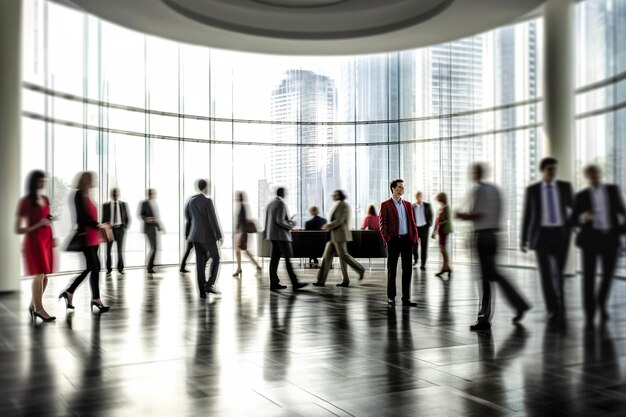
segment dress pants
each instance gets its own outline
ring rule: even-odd
[[[186,266],[187,260],[190,255],[191,250],[194,248],[194,243],[192,242],[187,242],[187,247],[180,265],[181,269],[184,269]]]
[[[485,321],[490,322],[493,313],[492,304],[492,293],[493,289],[491,283],[495,282],[499,284],[506,299],[511,306],[517,311],[528,309],[529,305],[512,284],[503,276],[498,271],[496,265],[496,260],[498,245],[496,231],[492,229],[487,230],[480,230],[475,232],[475,244],[479,259],[481,272],[482,288],[481,306],[478,315],[478,321]]]
[[[90,275],[90,284],[92,295],[92,299],[96,300],[100,298],[99,287],[99,274],[101,266],[98,254],[99,245],[92,246],[87,246],[83,251],[86,263],[86,269],[77,276],[67,290],[70,294],[74,294],[78,287],[89,273]]]
[[[557,227],[553,228],[540,228],[538,245],[535,251],[539,268],[544,297],[548,314],[561,317],[565,314],[564,307],[563,276],[569,245],[569,230],[564,227]]]
[[[150,246],[150,250],[148,263],[147,268],[150,271],[154,269],[154,265],[157,249],[157,232],[155,228],[151,228],[151,229],[146,231],[146,235]]]
[[[117,247],[117,268],[118,272],[122,272],[124,268],[123,253],[123,245],[125,234],[125,227],[113,227],[112,230],[114,241],[107,242],[107,251],[106,264],[107,272],[111,274],[112,268],[112,257],[111,255],[113,243],[115,243]]]
[[[608,235],[598,231],[594,231],[594,236],[593,241],[582,247],[583,269],[583,304],[587,320],[593,321],[597,307],[603,312],[605,312],[617,261],[620,244],[619,239]],[[600,287],[597,297],[595,293],[596,271],[597,259],[601,258],[602,272]]]
[[[270,288],[276,288],[280,283],[277,272],[278,267],[281,256],[284,257],[287,271],[290,279],[293,285],[297,285],[298,281],[296,275],[291,264],[290,258],[293,256],[292,242],[286,241],[271,240],[272,248],[269,270],[270,280]]]
[[[215,284],[219,270],[220,260],[219,252],[216,241],[210,242],[193,242],[196,253],[196,264],[198,288],[201,293],[207,290]],[[206,266],[209,259],[212,260],[209,277],[207,282],[206,275]]]
[[[392,238],[388,243],[387,248],[388,253],[387,276],[387,295],[390,300],[395,299],[396,293],[396,274],[398,259],[401,256],[402,274],[402,301],[410,301],[410,288],[412,276],[412,248],[413,244],[408,234]]]
[[[427,259],[427,254],[429,235],[429,225],[424,225],[426,226],[417,227],[418,233],[418,241],[413,247],[413,256],[416,262],[421,258],[421,266],[425,266]],[[420,252],[420,256],[418,256],[418,245]]]
[[[327,278],[335,254],[336,252],[340,260],[341,269],[343,280],[346,283],[350,281],[348,276],[347,265],[349,265],[354,269],[360,273],[364,272],[365,268],[348,253],[347,246],[347,242],[334,242],[330,241],[326,243],[321,267],[317,277],[317,284],[324,284]]]

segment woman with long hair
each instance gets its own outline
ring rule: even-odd
[[[361,230],[380,230],[380,219],[376,211],[374,204],[369,204],[367,214],[365,218],[361,227]]]
[[[19,201],[15,229],[17,234],[24,234],[23,251],[25,271],[29,275],[33,275],[32,288],[32,297],[29,309],[30,316],[33,320],[37,317],[46,322],[54,321],[55,317],[48,314],[42,303],[43,295],[48,283],[47,274],[53,273],[54,261],[53,253],[54,241],[51,224],[53,219],[50,209],[50,201],[44,194],[46,186],[46,176],[43,171],[37,170],[30,173],[27,185],[27,195]]]
[[[241,265],[242,251],[253,262],[256,267],[257,273],[258,275],[262,269],[251,253],[248,249],[248,234],[249,234],[247,226],[251,221],[248,217],[248,209],[246,193],[239,190],[236,194],[236,201],[238,205],[235,239],[235,250],[237,266],[237,269],[233,275],[234,277],[241,276],[242,272]]]
[[[94,186],[96,178],[95,173],[87,171],[80,175],[76,188],[74,199],[77,227],[77,232],[84,235],[84,243],[83,254],[85,258],[86,265],[86,269],[77,276],[68,288],[59,295],[59,299],[64,298],[66,303],[66,307],[70,309],[74,309],[73,302],[73,297],[76,290],[86,277],[90,273],[90,284],[92,295],[91,307],[96,307],[102,312],[108,311],[109,307],[104,305],[100,299],[99,284],[100,263],[98,253],[100,241],[100,229],[110,229],[109,224],[99,224],[97,209],[90,197],[90,191]]]
[[[435,274],[438,277],[442,277],[446,272],[449,279],[452,271],[450,265],[449,255],[446,247],[449,234],[453,232],[448,203],[447,195],[442,192],[437,195],[435,199],[439,204],[439,214],[436,220],[436,224],[431,237],[435,239],[438,234],[439,247],[443,260],[443,264],[439,273]]]

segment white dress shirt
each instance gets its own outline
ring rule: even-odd
[[[425,213],[425,204],[422,202],[421,204],[415,203],[413,204],[413,208],[417,227],[421,227],[427,225]]]
[[[556,180],[549,183],[542,181],[541,186],[541,201],[542,207],[541,227],[560,227],[564,225],[562,217],[560,196],[558,186]],[[555,213],[555,221],[551,221],[548,203],[548,183],[552,186],[551,192],[553,197]]]
[[[114,227],[118,227],[122,225],[122,220],[121,216],[120,203],[119,201],[111,201],[112,216],[111,221],[112,219],[112,226]]]
[[[497,230],[500,228],[501,214],[501,198],[499,190],[495,185],[481,182],[474,189],[472,212],[479,215],[479,217],[474,223],[474,230],[478,231],[483,230],[488,230],[493,229]]]
[[[597,230],[606,231],[611,230],[611,225],[609,213],[608,195],[606,186],[602,185],[590,188],[592,208],[593,208],[593,228]]]

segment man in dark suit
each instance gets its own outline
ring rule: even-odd
[[[427,202],[423,202],[422,192],[418,191],[416,194],[416,201],[412,206],[417,227],[418,235],[418,242],[413,247],[413,254],[414,260],[413,264],[416,265],[421,256],[421,264],[420,269],[425,271],[425,264],[427,260],[428,236],[430,235],[429,230],[433,223],[433,214],[431,205]],[[420,256],[418,256],[418,245],[420,248]]]
[[[295,223],[289,216],[287,208],[284,200],[286,193],[285,188],[281,187],[277,189],[277,197],[267,206],[265,222],[265,239],[271,241],[272,247],[271,257],[269,269],[270,279],[270,290],[275,291],[287,288],[281,284],[277,274],[277,270],[281,255],[285,258],[285,262],[288,274],[292,283],[295,292],[308,284],[303,283],[299,283],[292,266],[290,260],[293,256],[291,229],[293,228]]]
[[[606,307],[620,247],[620,235],[626,215],[626,210],[619,187],[614,184],[602,184],[600,167],[589,165],[584,172],[590,186],[576,194],[574,210],[572,218],[574,224],[580,226],[579,232],[576,238],[576,245],[581,248],[583,257],[583,304],[586,315],[587,324],[592,326],[595,316],[596,306],[600,309],[601,319],[604,323],[609,317]],[[601,260],[602,268],[602,278],[597,299],[595,293],[596,265],[598,256]]]
[[[189,273],[189,270],[186,269],[187,260],[190,255],[190,253],[194,246],[193,243],[187,240],[189,236],[191,226],[191,222],[186,219],[185,226],[185,239],[187,243],[186,249],[183,257],[181,263],[179,271],[182,273]],[[188,200],[185,206],[185,213],[187,210],[187,206],[189,202]]]
[[[412,268],[411,261],[413,245],[417,243],[418,234],[411,203],[402,199],[404,192],[404,180],[396,179],[390,185],[392,197],[381,204],[380,213],[380,231],[388,252],[387,275],[387,285],[388,304],[391,306],[395,305],[396,287],[396,274],[398,258],[402,257],[402,306],[414,307],[418,304],[410,301],[410,287],[412,276]]]
[[[150,274],[154,274],[155,259],[157,250],[157,232],[163,230],[159,220],[158,207],[156,204],[156,189],[148,189],[147,194],[148,199],[142,202],[141,206],[140,215],[143,221],[143,231],[147,236],[150,247],[149,260],[148,259],[147,272]]]
[[[569,221],[573,206],[573,191],[571,183],[556,179],[558,161],[554,158],[549,157],[543,159],[540,164],[540,170],[542,174],[542,181],[531,185],[526,189],[523,213],[521,251],[526,252],[529,248],[535,251],[539,267],[546,308],[550,319],[564,319],[563,274],[568,254],[571,234],[571,225]]]
[[[201,299],[206,299],[206,293],[220,294],[215,285],[219,269],[220,259],[218,244],[222,245],[223,237],[222,233],[212,200],[208,196],[208,183],[205,179],[200,179],[197,184],[200,193],[190,198],[186,206],[185,215],[186,219],[190,224],[190,228],[188,238],[188,242],[193,242],[196,253],[196,266],[198,287]],[[206,279],[206,265],[210,257],[212,262],[208,282]]]
[[[112,201],[105,203],[103,207],[102,223],[107,223],[111,225],[113,236],[117,246],[117,269],[120,274],[124,274],[123,246],[124,242],[125,232],[131,222],[128,216],[128,209],[126,203],[118,200],[119,196],[119,191],[116,187],[111,190],[111,197]],[[113,241],[107,243],[107,254],[106,261],[107,275],[112,274],[112,258],[111,254]]]
[[[309,208],[309,212],[312,217],[311,219],[305,222],[305,231],[317,231],[322,230],[323,226],[327,224],[327,220],[319,216],[319,210],[317,206],[312,206]],[[317,258],[309,258],[309,263],[310,267],[317,266],[320,264]]]

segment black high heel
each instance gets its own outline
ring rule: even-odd
[[[50,316],[46,318],[40,315],[40,314],[33,310],[32,309],[33,320],[35,320],[35,318],[40,318],[42,321],[47,322],[51,322],[57,319],[56,318],[55,316]]]
[[[91,304],[92,308],[94,306],[98,308],[100,312],[106,312],[110,310],[110,308],[109,306],[105,306],[101,304],[97,303],[94,301],[92,301]]]
[[[67,291],[63,291],[59,296],[58,299],[64,298],[65,299],[66,309],[73,309],[75,308],[74,305],[73,305],[69,303],[69,299]]]
[[[34,308],[31,306],[30,305],[28,309],[29,313],[29,316],[32,322],[33,321],[35,320],[34,312]]]

